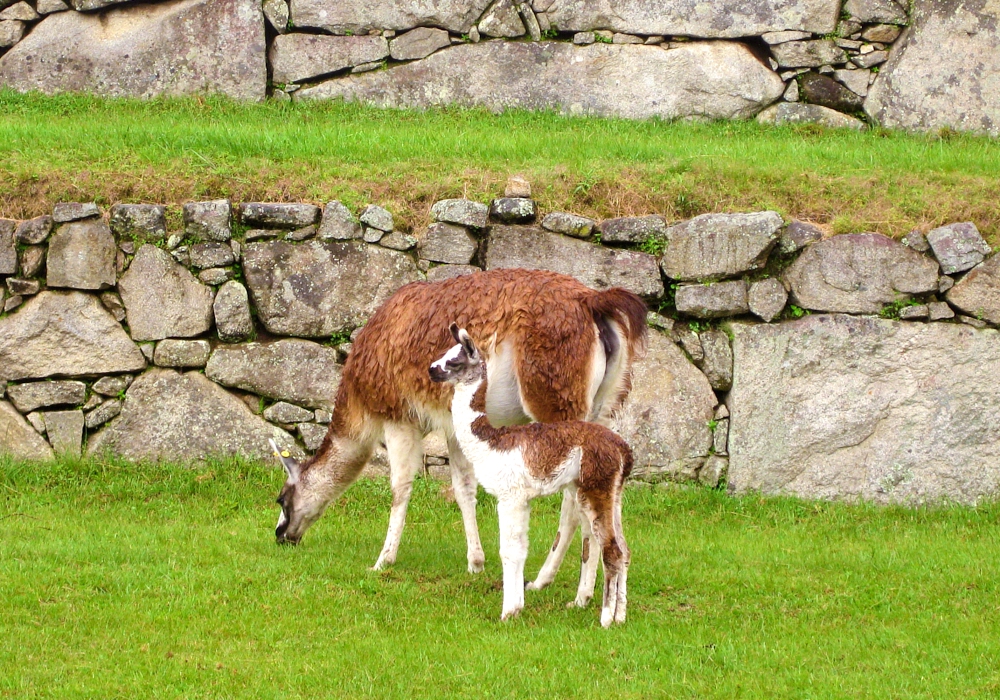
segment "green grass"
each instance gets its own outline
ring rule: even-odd
[[[227,196],[240,200],[342,200],[355,207],[371,201],[389,205],[405,228],[417,229],[429,220],[429,206],[442,197],[465,196],[486,201],[501,193],[508,174],[520,173],[529,177],[543,211],[567,210],[598,217],[658,213],[675,220],[710,211],[743,211],[773,208],[785,215],[816,221],[839,233],[868,230],[894,235],[951,221],[974,220],[991,242],[1000,242],[1000,141],[963,134],[913,135],[878,130],[867,133],[806,127],[773,128],[751,122],[681,123],[566,117],[551,113],[510,112],[500,115],[474,110],[397,111],[338,104],[240,104],[219,99],[109,100],[77,96],[44,97],[0,91],[0,215],[26,217],[46,212],[58,200],[183,202],[192,199]]]
[[[530,594],[521,618],[501,624],[495,509],[491,499],[481,499],[480,521],[489,560],[484,575],[466,575],[464,541],[457,507],[444,499],[440,482],[418,480],[398,564],[385,574],[367,570],[381,546],[390,498],[385,480],[361,481],[323,517],[297,549],[276,547],[271,536],[280,477],[276,470],[230,463],[194,469],[90,463],[41,466],[0,462],[0,697],[51,698],[563,697],[568,698],[967,698],[1000,696],[1000,624],[997,506],[911,510],[745,497],[682,487],[628,490],[624,522],[632,550],[629,620],[622,629],[601,630],[596,610],[566,610],[564,603],[573,597],[576,568],[569,561],[551,589]],[[535,505],[529,571],[536,571],[556,526],[558,502],[550,499]]]

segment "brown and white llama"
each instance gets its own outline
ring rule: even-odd
[[[448,324],[455,319],[474,338],[489,364],[485,410],[494,426],[579,419],[607,422],[629,392],[631,363],[645,343],[645,302],[620,287],[598,292],[565,275],[544,271],[505,269],[471,274],[435,283],[417,282],[402,287],[373,315],[354,342],[344,368],[328,433],[316,454],[301,464],[283,455],[278,455],[288,475],[278,499],[282,511],[275,531],[278,542],[296,543],[332,500],[340,496],[358,477],[378,441],[384,439],[389,458],[392,502],[386,542],[373,568],[379,569],[395,562],[415,475],[422,464],[422,436],[439,429],[447,436],[454,492],[465,526],[469,572],[482,571],[484,560],[476,519],[476,480],[455,438],[450,411],[452,386],[431,381],[426,368],[453,343]],[[555,543],[533,587],[541,588],[553,579],[578,525],[576,501],[566,496]]]
[[[600,424],[580,421],[565,421],[494,428],[485,412],[488,387],[488,365],[467,332],[452,323],[451,330],[457,344],[429,367],[431,380],[455,385],[452,414],[456,438],[466,458],[472,463],[476,478],[486,491],[497,498],[503,580],[502,621],[519,613],[524,604],[524,566],[528,553],[530,500],[562,491],[577,501],[582,517],[583,554],[581,576],[575,605],[586,606],[594,592],[598,556],[590,551],[592,541],[600,551],[605,575],[601,621],[603,627],[626,620],[626,585],[630,554],[623,534],[621,514],[622,491],[633,464],[631,449],[621,437]]]

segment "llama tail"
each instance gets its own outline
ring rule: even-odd
[[[614,287],[594,294],[586,299],[585,303],[590,309],[599,328],[607,328],[607,321],[614,321],[622,330],[630,361],[642,355],[646,347],[647,331],[646,317],[648,309],[646,304],[638,295],[619,287]],[[609,343],[602,338],[607,351]]]

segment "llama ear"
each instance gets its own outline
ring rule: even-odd
[[[453,321],[450,325],[449,329],[453,338],[457,343],[461,343],[460,330],[458,325]]]
[[[469,357],[474,358],[478,357],[478,350],[474,342],[465,329],[460,329],[458,332],[458,341],[462,346]]]
[[[275,455],[278,459],[287,474],[287,480],[290,485],[294,485],[298,483],[300,474],[300,465],[295,459],[291,457],[288,451],[279,448],[274,439],[269,439],[269,443]]]

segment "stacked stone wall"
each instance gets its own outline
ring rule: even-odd
[[[625,287],[649,301],[651,338],[616,426],[636,450],[636,478],[686,480],[747,491],[908,503],[947,500],[968,503],[995,496],[1000,482],[1000,397],[994,381],[1000,369],[1000,263],[971,221],[911,233],[900,242],[872,233],[831,236],[807,222],[784,220],[776,211],[708,214],[682,222],[654,215],[594,221],[568,212],[539,212],[526,182],[514,177],[504,195],[487,204],[457,198],[436,202],[426,231],[397,231],[392,213],[374,203],[356,212],[340,203],[191,202],[175,211],[157,204],[116,204],[105,213],[94,203],[60,203],[51,214],[26,221],[0,220],[0,452],[39,461],[66,454],[182,462],[235,454],[267,459],[272,438],[299,456],[315,450],[324,436],[353,334],[385,299],[404,284],[511,267],[548,269],[574,276],[592,288]],[[427,468],[441,469],[447,460],[440,436],[428,438]]]
[[[900,0],[576,0],[454,0],[373,2],[369,0],[177,0],[141,4],[121,0],[0,0],[0,86],[45,92],[78,91],[113,96],[148,96],[214,92],[242,99],[314,100],[339,99],[396,107],[460,105],[502,110],[514,107],[604,116],[729,119],[757,118],[766,123],[814,123],[862,130],[869,123],[920,130],[950,128],[1000,135],[1000,6],[991,0],[914,0],[911,7]]]

